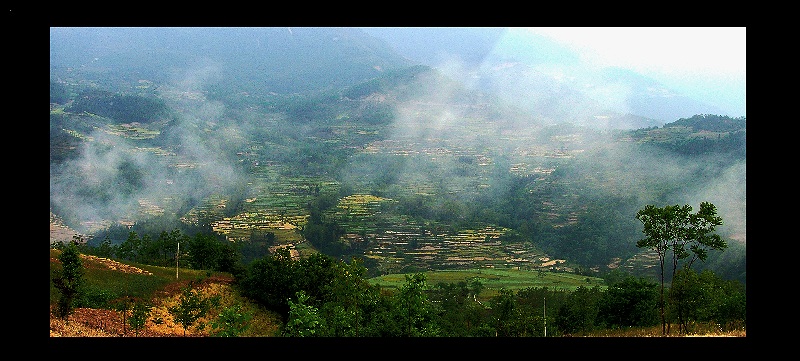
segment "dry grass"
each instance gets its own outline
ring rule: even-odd
[[[154,304],[144,328],[137,333],[124,323],[122,313],[118,311],[105,309],[78,308],[66,319],[61,319],[55,316],[51,306],[50,319],[50,337],[184,337],[184,327],[174,321],[168,310],[179,303],[180,293],[179,288],[165,291],[166,296],[159,298]],[[205,317],[201,318],[185,331],[185,337],[211,337],[211,324],[216,318],[222,308],[227,307],[235,303],[244,304],[244,309],[252,311],[253,317],[250,323],[250,328],[241,336],[264,337],[273,336],[278,329],[279,322],[276,315],[263,310],[257,311],[259,307],[239,298],[227,282],[221,282],[212,280],[193,289],[201,293],[203,297],[220,296],[220,308],[212,309]]]
[[[705,325],[694,325],[688,334],[679,334],[676,328],[671,329],[667,335],[662,334],[662,327],[659,325],[651,327],[630,328],[619,330],[603,330],[589,334],[575,335],[573,336],[598,337],[746,337],[746,329],[738,329],[730,331],[721,331],[718,327]]]
[[[164,289],[158,291],[150,302],[152,307],[144,328],[137,333],[126,323],[121,312],[108,309],[76,308],[68,318],[62,319],[54,315],[54,305],[50,306],[50,337],[184,337],[183,326],[175,322],[168,310],[179,303],[183,288],[190,283],[187,279],[168,284]],[[233,277],[211,276],[193,284],[191,288],[205,298],[218,297],[220,301],[218,307],[212,308],[206,316],[196,321],[192,326],[185,330],[185,337],[207,337],[211,335],[211,324],[224,308],[237,304],[241,305],[244,311],[253,314],[249,329],[241,336],[267,337],[274,335],[280,323],[276,315],[238,295],[231,285]],[[84,267],[88,269],[105,269],[118,272],[151,276],[150,272],[109,259],[80,254]],[[61,263],[51,255],[50,263]]]
[[[158,293],[145,326],[138,334],[125,324],[122,315],[119,311],[104,309],[78,308],[66,319],[60,319],[53,314],[53,305],[50,310],[50,337],[184,337],[184,331],[182,325],[175,323],[167,308],[178,304],[183,287],[187,285],[186,281],[171,283]],[[211,311],[207,316],[197,321],[193,326],[186,330],[185,337],[209,337],[210,325],[222,308],[238,303],[254,315],[249,328],[242,336],[249,337],[270,337],[276,334],[280,322],[277,315],[268,311],[238,295],[231,286],[232,277],[207,277],[201,282],[192,287],[204,297],[218,296],[220,300],[220,307]],[[570,336],[577,337],[746,337],[746,328],[731,331],[722,331],[717,326],[699,325],[692,325],[690,333],[680,336],[675,328],[669,335],[662,335],[661,325],[653,327],[616,330],[605,330],[589,334],[576,334]],[[87,268],[104,268],[126,273],[149,274],[149,272],[108,259],[91,256],[81,255]],[[51,257],[50,262],[59,262],[56,258]]]

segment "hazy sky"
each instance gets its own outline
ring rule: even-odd
[[[555,27],[550,28],[529,28],[525,30],[549,37],[579,53],[583,61],[600,66],[617,66],[631,69],[655,79],[686,94],[717,103],[722,108],[736,112],[732,116],[746,115],[746,27]]]

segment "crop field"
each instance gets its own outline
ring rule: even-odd
[[[511,269],[467,269],[463,270],[448,270],[424,272],[427,285],[433,286],[439,283],[451,283],[479,281],[485,288],[478,296],[481,300],[486,300],[498,294],[499,290],[503,288],[515,291],[530,287],[538,288],[546,287],[551,290],[565,290],[572,291],[581,286],[590,288],[596,286],[602,289],[606,287],[601,278],[583,276],[569,273],[538,271],[530,271]],[[370,283],[389,289],[398,289],[406,283],[405,277],[411,274],[392,274],[369,279]]]
[[[264,128],[280,130],[235,135],[244,143],[236,149],[235,157],[247,174],[246,184],[235,197],[221,189],[202,198],[200,204],[178,217],[187,224],[209,223],[216,233],[233,242],[247,242],[264,235],[274,236],[274,245],[305,253],[315,252],[314,247],[302,237],[302,230],[310,218],[309,207],[320,195],[348,192],[323,213],[324,219],[338,226],[343,234],[339,241],[372,261],[378,274],[449,269],[498,268],[572,272],[565,260],[554,259],[530,242],[505,242],[509,230],[492,223],[459,225],[412,214],[400,207],[416,197],[432,204],[440,214],[461,215],[475,198],[496,190],[498,173],[530,178],[529,193],[550,193],[550,176],[559,164],[581,152],[583,139],[570,131],[544,135],[532,128],[485,127],[484,116],[470,111],[450,116],[461,118],[442,122],[437,105],[416,104],[412,123],[386,126],[354,121],[345,113],[335,120],[307,128],[298,127],[285,119],[265,114],[258,118]],[[139,123],[105,126],[105,133],[137,143],[130,151],[153,154],[173,173],[160,181],[162,191],[159,198],[138,198],[139,216],[157,216],[176,211],[169,191],[180,189],[179,178],[185,174],[204,171],[205,162],[177,154],[177,150],[146,144],[159,132]],[[538,203],[537,211],[555,227],[574,224],[581,209],[575,205],[575,195],[564,193]],[[322,162],[327,157],[314,152],[341,152],[348,155],[338,174]],[[312,159],[308,164],[292,160],[295,154]],[[109,225],[97,223],[92,229]]]

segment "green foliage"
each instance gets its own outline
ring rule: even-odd
[[[166,267],[175,266],[176,257],[179,257],[179,265],[184,268],[188,268],[226,272],[233,272],[238,268],[239,254],[234,245],[219,240],[213,234],[198,232],[192,238],[178,229],[174,229],[171,231],[162,231],[155,240],[147,234],[140,238],[136,231],[130,231],[126,240],[119,245],[112,248],[114,253],[121,259]],[[181,246],[181,256],[177,255],[179,242]],[[99,250],[103,249],[102,243]]]
[[[178,305],[168,308],[170,314],[176,322],[182,325],[185,337],[187,329],[193,325],[199,319],[205,316],[212,306],[212,300],[208,298],[204,298],[200,293],[193,290],[192,287],[192,282],[190,285],[184,288],[181,295],[180,300]]]
[[[406,282],[395,296],[393,314],[395,321],[400,327],[400,334],[396,336],[410,337],[429,336],[439,336],[439,331],[438,326],[434,321],[434,317],[435,313],[433,305],[428,298],[426,291],[428,286],[426,282],[426,277],[424,273],[419,273],[411,275],[406,275]]]
[[[116,247],[112,245],[112,243],[110,239],[106,237],[101,243],[98,247],[91,247],[91,254],[98,257],[105,258],[113,258],[116,251]]]
[[[503,337],[518,336],[518,325],[519,315],[516,306],[514,291],[502,288],[497,296],[493,297],[490,301],[491,315],[494,328],[496,332],[496,336]]]
[[[744,289],[738,281],[725,281],[709,270],[705,270],[699,273],[691,269],[683,269],[678,271],[671,285],[668,295],[668,316],[670,321],[679,323],[679,333],[688,333],[690,324],[696,322],[717,324],[720,328],[728,329],[743,325],[746,321],[746,299]]]
[[[358,259],[353,259],[350,263],[342,262],[334,262],[330,264],[331,277],[327,284],[322,287],[320,311],[325,320],[328,335],[336,337],[358,337],[369,331],[368,326],[374,319],[380,296],[380,287],[372,286],[364,277],[366,269]]]
[[[84,284],[81,291],[80,296],[76,299],[75,304],[76,307],[92,308],[107,308],[112,301],[120,296],[117,292],[99,287],[94,285],[88,285]]]
[[[131,311],[131,315],[128,320],[128,324],[130,325],[131,329],[135,331],[136,336],[138,336],[140,331],[144,329],[152,307],[152,305],[140,300],[135,302]]]
[[[216,268],[218,264],[218,260],[222,257],[224,251],[222,243],[218,242],[214,236],[210,234],[197,233],[188,243],[184,245],[188,255],[188,261],[192,268],[199,269],[212,270]]]
[[[695,131],[726,132],[731,132],[746,129],[746,117],[742,117],[732,118],[728,116],[709,114],[700,114],[687,118],[682,118],[674,122],[665,124],[663,128],[678,127],[688,127]]]
[[[723,154],[734,160],[746,159],[746,117],[731,118],[727,116],[708,114],[701,114],[686,118],[682,118],[674,122],[665,124],[662,128],[651,128],[634,130],[630,132],[633,138],[641,142],[654,144],[677,154],[689,156],[699,156],[709,154]]]
[[[325,217],[325,213],[337,205],[338,201],[338,193],[323,192],[314,198],[308,205],[309,217],[307,222],[301,232],[304,238],[310,242],[317,249],[326,254],[334,256],[345,254],[348,250],[338,239],[345,233],[343,228],[337,222],[330,220]]]
[[[293,302],[292,299],[288,300],[289,308],[289,317],[282,334],[287,337],[298,337],[321,336],[323,325],[323,321],[316,307],[306,304],[310,298],[303,291],[296,292],[297,302]]]
[[[431,301],[439,306],[437,321],[442,331],[442,335],[460,337],[477,336],[476,333],[483,320],[485,312],[485,308],[477,299],[477,295],[481,293],[484,285],[476,279],[470,282],[465,281],[453,282],[438,282],[432,289],[429,296]]]
[[[216,320],[212,322],[212,336],[221,337],[237,337],[243,334],[250,326],[250,322],[253,318],[253,312],[244,312],[241,305],[237,303],[222,310]]]
[[[581,287],[577,288],[557,310],[556,321],[555,326],[562,332],[566,334],[573,334],[579,332],[590,332],[599,327],[596,323],[598,319],[599,305],[604,295],[597,286],[591,288]]]
[[[242,294],[269,309],[279,313],[285,317],[288,313],[288,304],[287,300],[299,290],[295,284],[295,274],[294,263],[287,249],[280,248],[270,256],[254,261],[248,266],[246,271],[237,281]]]
[[[121,244],[117,248],[116,254],[118,258],[125,260],[133,261],[137,260],[140,251],[141,245],[141,240],[136,232],[130,231],[126,240]]]
[[[84,283],[84,270],[76,242],[72,241],[59,255],[59,260],[61,263],[61,270],[57,270],[52,280],[55,286],[61,293],[55,312],[57,316],[65,319],[74,312],[75,301],[79,296],[82,287]]]
[[[662,328],[666,334],[666,322],[664,292],[664,276],[665,260],[671,252],[672,279],[674,279],[679,266],[683,261],[686,268],[691,268],[693,261],[699,259],[704,262],[708,255],[708,250],[724,250],[727,246],[726,242],[718,235],[714,233],[715,228],[723,223],[721,217],[717,216],[716,206],[709,202],[701,202],[699,211],[693,214],[691,205],[681,206],[677,205],[660,208],[653,205],[647,205],[637,213],[636,218],[642,222],[644,227],[642,231],[646,237],[637,241],[636,246],[642,248],[646,248],[656,252],[659,260],[661,289],[660,294],[660,301]]]
[[[424,272],[427,281],[434,285],[441,283],[452,283],[467,282],[470,289],[479,291],[476,295],[478,300],[484,301],[495,294],[499,289],[504,288],[515,291],[533,287],[551,287],[556,286],[560,289],[573,290],[580,286],[597,285],[604,289],[603,280],[599,278],[590,277],[591,284],[587,284],[586,277],[572,273],[544,271],[540,270],[533,271],[513,269],[493,268],[495,269],[478,269],[456,270],[428,271]],[[411,274],[392,274],[370,278],[370,282],[386,289],[399,289],[405,282],[404,277]]]
[[[108,91],[91,89],[81,92],[73,103],[67,110],[73,113],[81,113],[86,112],[113,119],[120,122],[125,123],[137,122],[142,123],[148,123],[160,119],[168,114],[168,109],[164,100],[158,98],[127,94],[118,94]]]
[[[287,252],[281,251],[282,261],[276,262],[273,275],[292,274],[287,278],[274,278],[273,281],[289,282],[286,287],[295,290],[295,296],[286,299],[287,312],[282,329],[283,336],[368,337],[492,337],[501,335],[512,337],[536,337],[547,336],[570,335],[591,335],[607,329],[626,329],[657,324],[658,300],[656,283],[631,276],[613,284],[605,291],[598,284],[593,287],[578,286],[573,290],[551,290],[546,287],[503,289],[483,303],[477,296],[486,289],[484,279],[474,278],[451,282],[438,281],[434,287],[428,287],[426,274],[404,274],[404,283],[394,290],[371,284],[364,277],[366,270],[357,258],[348,264],[323,255],[305,259],[291,259]],[[741,284],[722,280],[710,271],[688,276],[686,284],[673,283],[668,304],[670,321],[678,322],[679,300],[689,300],[691,312],[685,312],[681,328],[697,331],[700,324],[716,324],[719,329],[741,330],[746,324],[745,292]],[[180,305],[169,310],[175,319],[186,331],[215,304],[213,299],[203,299],[191,290],[191,285],[182,291]],[[235,305],[223,310],[211,324],[213,336],[234,337],[242,335],[249,327],[251,315]],[[120,311],[125,325],[136,331],[135,310],[138,297],[124,297],[106,302]],[[174,273],[160,267],[150,267],[158,276],[128,275],[125,280],[116,279],[134,289],[139,282],[133,280],[174,279]],[[96,282],[92,276],[91,288],[98,294],[112,294],[106,285]],[[274,282],[272,287],[265,287],[261,290],[268,294],[281,286]],[[676,282],[684,279],[684,269],[677,274]],[[244,295],[246,282],[239,284],[238,290]],[[163,286],[151,288],[154,293]],[[256,267],[247,272],[264,269]],[[119,272],[103,271],[110,275]],[[586,278],[576,275],[578,281]],[[146,320],[143,310],[140,316]]]
[[[615,329],[634,326],[652,326],[658,324],[658,309],[659,301],[658,284],[643,278],[629,276],[622,281],[611,286],[606,290],[604,296],[599,300],[597,312],[597,324],[605,328]]]
[[[69,99],[69,93],[66,86],[62,83],[53,81],[51,79],[50,84],[50,103],[57,103],[62,104],[66,103]]]

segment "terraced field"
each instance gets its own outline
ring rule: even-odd
[[[310,216],[308,206],[321,194],[337,194],[345,187],[352,192],[323,215],[345,232],[340,240],[376,263],[381,274],[388,274],[408,270],[495,268],[572,271],[566,260],[553,258],[531,243],[505,242],[504,237],[510,230],[490,223],[456,226],[404,213],[397,206],[407,197],[420,197],[456,204],[450,213],[457,214],[474,199],[494,189],[497,174],[512,174],[530,179],[529,193],[548,192],[551,175],[559,165],[581,153],[583,140],[579,134],[561,133],[542,135],[537,128],[505,128],[499,123],[489,127],[479,109],[460,109],[451,114],[441,114],[441,106],[436,104],[415,104],[409,123],[384,126],[354,121],[345,111],[334,119],[304,128],[294,126],[283,117],[269,114],[253,115],[260,127],[277,130],[254,134],[236,133],[242,142],[234,158],[247,170],[247,183],[243,202],[236,201],[222,190],[206,195],[195,208],[179,216],[187,224],[210,223],[214,231],[232,242],[248,242],[256,235],[273,234],[275,246],[314,252],[313,247],[300,235]],[[163,192],[157,196],[140,197],[138,217],[156,216],[175,211],[170,192],[181,188],[188,175],[211,166],[177,151],[144,143],[159,134],[157,130],[137,124],[122,124],[104,127],[104,133],[131,142],[130,152],[149,154],[173,173],[166,178],[156,180]],[[575,224],[579,210],[574,204],[575,194],[563,194],[539,203],[541,215],[555,227]],[[302,154],[312,160],[328,159],[325,154],[315,155],[314,151],[349,154],[345,164],[334,172],[325,164],[307,166],[291,160],[291,154]],[[207,134],[225,130],[209,122],[200,129]],[[92,230],[107,227],[110,220],[83,224]],[[213,178],[210,183],[224,184],[225,180]],[[118,223],[130,225],[132,221],[124,218]]]

